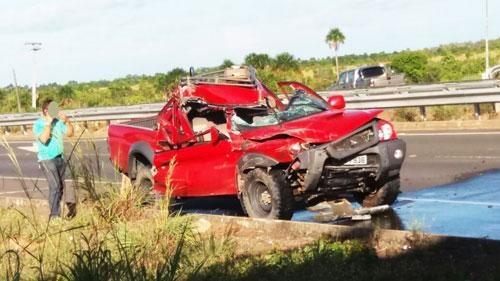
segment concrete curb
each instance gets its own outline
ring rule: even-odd
[[[33,207],[38,209],[41,211],[47,211],[47,213],[49,209],[47,200],[37,199],[30,199],[32,200],[22,197],[7,197],[9,196],[3,197],[4,196],[0,197],[0,207],[8,208],[15,207]]]
[[[466,238],[407,231],[383,229],[374,229],[369,221],[352,226],[348,226],[307,222],[259,219],[245,217],[199,214],[186,215],[190,220],[194,229],[201,235],[213,235],[219,239],[227,238],[237,244],[236,253],[243,254],[251,253],[255,254],[264,253],[274,250],[287,250],[313,243],[319,239],[326,239],[340,241],[354,239],[362,241],[372,247],[380,257],[388,257],[398,255],[411,250],[428,248],[441,243],[456,245],[471,244],[487,247],[492,246],[500,248],[500,241],[472,238]],[[0,197],[0,207],[26,207],[35,208],[40,211],[48,212],[48,204],[46,200],[9,197]]]
[[[337,241],[342,241],[356,239],[364,242],[374,249],[379,257],[388,257],[398,255],[414,249],[425,249],[438,244],[462,244],[467,243],[475,245],[493,245],[500,248],[500,241],[471,238],[456,237],[418,232],[384,229],[374,229],[369,221],[355,226],[347,226],[305,222],[258,219],[252,218],[212,215],[191,215],[193,225],[199,233],[220,233],[225,231],[225,235],[231,235],[242,249],[250,249],[257,253],[263,253],[273,249],[282,250],[299,247],[313,243],[319,239],[327,239]],[[251,237],[251,239],[238,239],[238,237]]]

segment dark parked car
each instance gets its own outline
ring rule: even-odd
[[[349,89],[370,88],[375,87],[396,86],[405,84],[404,74],[394,74],[392,70],[388,67],[383,65],[376,65],[374,66],[365,66],[345,71],[340,73],[338,82],[331,86],[330,90]]]

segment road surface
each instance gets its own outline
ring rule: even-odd
[[[402,192],[413,191],[428,187],[445,184],[461,180],[484,171],[500,168],[500,132],[418,132],[416,133],[401,133],[399,137],[407,142],[407,152],[406,159],[401,172]],[[36,159],[36,154],[32,151],[33,143],[29,141],[12,141],[8,143],[15,153],[20,165],[22,175],[30,181],[35,181],[44,186],[44,177],[38,166]],[[119,181],[120,177],[113,168],[109,160],[109,155],[105,139],[95,139],[96,150],[95,151],[87,141],[82,141],[76,155],[83,155],[87,158],[96,159],[95,152],[99,155],[99,165],[103,172],[102,180],[109,181]],[[5,147],[0,146],[0,194],[7,192],[15,192],[19,186],[15,183],[19,175],[14,166]],[[71,144],[66,142],[66,152],[71,151]]]
[[[500,207],[500,189],[496,187],[500,182],[500,172],[486,172],[500,168],[500,132],[418,132],[414,133],[399,134],[407,143],[407,156],[401,172],[402,193],[392,207],[393,211],[380,217],[376,217],[370,222],[385,228],[419,230],[442,234],[472,237],[487,237],[491,239],[500,239],[500,217],[497,212]],[[0,146],[0,196],[11,196],[22,197],[26,196],[23,186],[33,198],[44,198],[47,190],[46,182],[37,164],[32,142],[26,141],[12,141],[8,144],[16,155],[24,182],[18,179],[18,173],[14,167],[7,148]],[[102,173],[101,181],[120,182],[120,177],[114,170],[108,159],[109,155],[104,138],[95,141],[95,150],[89,142],[83,141],[75,156],[90,159],[94,164],[98,163]],[[183,210],[190,212],[219,213],[232,215],[241,213],[238,201],[233,198],[190,199],[183,204]],[[315,213],[305,210],[296,212],[293,219],[309,221],[314,220]],[[71,144],[67,143],[66,152],[71,151]],[[96,150],[99,160],[95,162],[96,156]]]

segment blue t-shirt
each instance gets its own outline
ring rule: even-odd
[[[67,132],[67,127],[61,120],[54,121],[56,125],[52,125],[52,129],[51,136],[47,143],[43,144],[39,139],[46,125],[46,121],[42,118],[38,118],[35,122],[33,126],[33,133],[35,137],[38,150],[38,161],[53,159],[59,155],[63,154],[64,148],[64,144],[63,139]]]

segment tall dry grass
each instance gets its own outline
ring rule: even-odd
[[[221,240],[210,237],[201,237],[191,227],[189,218],[170,212],[170,207],[172,186],[168,184],[167,192],[154,205],[144,205],[145,193],[125,179],[119,184],[106,182],[100,166],[96,165],[102,158],[94,141],[90,139],[85,142],[90,151],[81,147],[74,148],[74,153],[68,167],[68,172],[79,195],[78,215],[72,220],[58,219],[48,220],[46,211],[42,211],[31,195],[33,190],[30,184],[35,186],[35,192],[43,192],[38,183],[26,181],[14,151],[4,139],[2,144],[7,151],[27,197],[28,204],[24,207],[10,208],[0,207],[0,280],[172,280],[187,279],[196,276],[205,264],[226,257],[233,247],[228,238]],[[173,160],[166,182],[171,183],[171,172],[176,168]],[[115,182],[121,177],[117,172]]]

